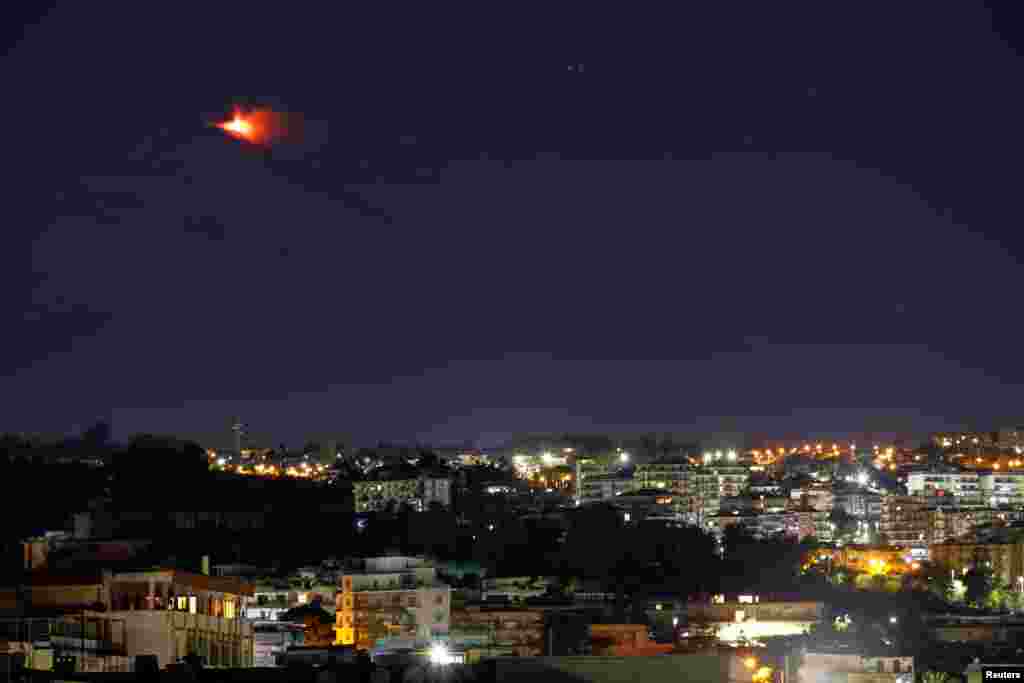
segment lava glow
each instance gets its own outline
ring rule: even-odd
[[[235,138],[255,145],[270,145],[278,142],[298,140],[300,131],[299,120],[293,115],[286,115],[267,108],[260,108],[247,111],[236,109],[229,120],[214,124],[218,128]]]
[[[262,143],[266,134],[265,126],[261,126],[257,112],[246,113],[236,109],[230,120],[216,124],[216,127],[224,131],[233,137],[252,143]]]
[[[244,139],[248,139],[252,137],[254,132],[254,128],[252,123],[241,115],[237,113],[232,120],[219,124],[218,127],[231,134]]]

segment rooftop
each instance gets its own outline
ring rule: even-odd
[[[175,569],[157,568],[150,567],[127,571],[121,571],[111,574],[111,579],[116,582],[138,577],[142,574],[146,578],[165,578],[174,583],[187,584],[199,589],[251,596],[255,593],[253,586],[235,577],[213,577]],[[103,572],[75,573],[43,570],[29,574],[24,582],[25,586],[82,586],[99,585],[104,582]]]

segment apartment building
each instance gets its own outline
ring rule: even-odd
[[[992,471],[979,473],[980,494],[983,504],[992,507],[1018,507],[1024,505],[1024,472],[1007,472]]]
[[[406,504],[419,511],[427,510],[433,502],[447,508],[451,505],[452,478],[443,472],[425,472],[409,467],[400,466],[377,469],[364,481],[353,482],[353,490],[356,512],[365,512],[386,510],[390,507]]]
[[[611,468],[608,460],[595,458],[578,458],[575,463],[576,474],[575,481],[575,497],[579,502],[584,498],[586,482],[590,477],[597,476],[606,475],[611,473]]]
[[[835,494],[834,507],[844,510],[849,515],[860,519],[871,520],[878,520],[881,515],[881,495],[864,491],[848,491]]]
[[[451,630],[453,639],[459,641],[467,650],[467,656],[471,649],[484,651],[489,655],[505,655],[525,657],[541,656],[544,650],[545,621],[543,610],[538,608],[496,607],[481,605],[474,605],[451,612]]]
[[[705,525],[708,532],[721,536],[730,526],[739,526],[743,528],[755,538],[759,540],[789,536],[802,539],[815,534],[813,520],[813,516],[809,513],[805,524],[803,537],[799,535],[800,527],[798,514],[792,512],[766,513],[751,511],[736,511],[732,513],[722,513],[709,517]]]
[[[813,509],[807,508],[793,508],[786,513],[786,534],[801,543],[808,538],[816,535],[817,521],[815,517],[816,513]]]
[[[818,486],[801,489],[794,489],[791,493],[791,499],[801,502],[817,511],[831,512],[833,508],[835,499],[834,495],[830,488]]]
[[[749,469],[743,466],[714,465],[691,469],[686,476],[687,511],[699,525],[706,518],[719,514],[723,498],[739,496],[746,487],[749,477]]]
[[[80,643],[69,644],[66,654],[76,658],[76,671],[105,670],[107,656],[125,656],[130,663],[139,655],[156,655],[160,666],[175,663],[190,653],[205,658],[207,665],[215,667],[248,667],[253,663],[253,632],[251,623],[242,617],[253,592],[252,587],[236,578],[213,577],[170,569],[128,572],[103,572],[79,575],[42,571],[33,573],[21,588],[0,589],[0,602],[32,614],[65,616],[57,620],[61,637],[76,638]]]
[[[982,499],[979,475],[975,472],[913,472],[907,475],[907,490],[910,495],[928,499],[931,504],[958,506],[982,504]]]
[[[1005,519],[1001,520],[998,511],[985,507],[962,508],[935,507],[927,509],[926,514],[927,525],[926,536],[930,543],[941,543],[958,539],[974,531],[977,527],[997,523],[1002,523]]]
[[[882,498],[879,526],[879,532],[883,542],[890,545],[913,547],[927,547],[929,531],[927,512],[929,508],[928,502],[920,496],[901,496],[891,495]]]
[[[421,558],[398,556],[366,558],[342,573],[337,599],[336,622],[336,645],[355,645],[361,649],[371,649],[377,640],[392,637],[426,639],[449,634],[451,603],[450,596],[451,588],[437,578],[436,569]]]
[[[654,461],[656,462],[638,464],[634,472],[634,477],[640,488],[649,489],[662,489],[674,493],[685,494],[687,486],[687,477],[691,467],[688,461]]]
[[[608,473],[606,474],[592,474],[586,478],[582,485],[582,494],[579,501],[583,504],[611,499],[632,490],[634,486],[634,479],[620,473]]]

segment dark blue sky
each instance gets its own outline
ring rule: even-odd
[[[169,430],[198,438],[222,433],[236,413],[264,438],[290,442],[330,432],[373,440],[497,440],[519,431],[749,431],[757,433],[923,431],[965,423],[988,427],[1021,419],[1019,208],[1022,102],[1016,18],[966,2],[770,7],[758,2],[728,15],[518,9],[510,15],[312,14],[298,11],[173,13],[69,7],[51,12],[0,64],[7,93],[5,248],[0,294],[4,315],[0,429],[65,432],[105,416],[119,434]],[[305,141],[259,154],[205,126],[235,103],[269,105],[305,116]]]

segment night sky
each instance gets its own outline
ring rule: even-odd
[[[394,440],[498,442],[517,432],[630,431],[797,433],[921,432],[960,425],[1024,424],[1020,204],[1024,78],[1018,17],[979,2],[729,3],[730,11],[663,15],[619,3],[617,11],[485,3],[473,14],[394,6],[389,12],[227,8],[159,15],[151,3],[68,3],[37,22],[1,62],[5,118],[0,430],[64,433],[110,418],[118,437],[145,430],[226,441],[231,417],[239,414],[262,439],[292,443],[320,434],[348,435],[358,443]],[[209,127],[237,105],[270,107],[302,117],[304,138],[263,152]]]

